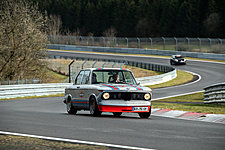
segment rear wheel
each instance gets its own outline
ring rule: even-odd
[[[93,116],[100,116],[102,112],[100,111],[99,110],[97,104],[97,103],[94,97],[93,96],[90,100],[90,106],[89,104],[90,110],[90,114]]]
[[[151,114],[151,106],[149,112],[139,113],[138,113],[141,119],[142,118],[149,118]]]
[[[113,112],[113,114],[116,118],[117,117],[121,116],[122,112]]]
[[[77,112],[77,108],[76,110],[72,104],[72,101],[70,100],[66,102],[68,103],[66,105],[68,114],[76,114]]]

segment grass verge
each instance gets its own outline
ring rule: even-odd
[[[64,95],[64,93],[60,94],[50,95],[36,96],[32,96],[18,97],[6,99],[0,99],[1,100],[13,100],[26,99],[39,98],[52,97],[63,97]]]
[[[97,150],[95,149],[104,150],[110,150],[110,148],[102,146],[98,146],[81,144],[77,144],[65,142],[61,142],[46,140],[35,138],[26,137],[18,136],[4,135],[0,135],[0,149],[3,150],[32,150],[30,149],[35,150],[60,150],[64,149],[69,150],[75,150],[73,149],[80,150]]]
[[[162,72],[158,72],[145,69],[132,66],[124,65],[123,68],[131,70],[135,77],[136,78],[146,77],[150,76],[154,76],[158,75],[163,74]]]
[[[43,83],[60,83],[66,79],[67,78],[69,77],[65,75],[62,75],[53,71],[49,70],[46,72],[46,75],[44,79],[42,79]]]
[[[178,85],[184,84],[189,82],[193,80],[194,77],[192,73],[191,75],[191,73],[179,70],[177,70],[177,77],[174,79],[164,83],[153,85],[147,86],[150,87],[152,89],[164,87],[166,87]]]
[[[152,108],[170,109],[175,110],[189,111],[192,112],[202,113],[221,114],[225,114],[225,105],[215,104],[204,104],[204,93],[200,92],[200,93],[191,94],[183,96],[173,97],[174,98],[163,99],[155,101],[152,101]]]

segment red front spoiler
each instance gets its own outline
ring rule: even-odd
[[[149,111],[151,107],[152,106],[137,106],[138,107],[148,107],[148,111],[135,111],[132,109],[136,106],[113,106],[103,105],[98,105],[99,111],[106,112],[130,112],[134,113],[145,112],[149,112]]]

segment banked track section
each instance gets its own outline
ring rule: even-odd
[[[217,83],[224,82],[225,80],[224,76],[225,72],[225,63],[210,62],[206,61],[202,61],[188,60],[187,65],[173,66],[177,69],[188,71],[195,73],[201,76],[201,80],[192,84],[189,84],[185,86],[179,86],[169,87],[165,88],[153,89],[153,99],[157,99],[161,97],[170,97],[174,95],[178,95],[186,93],[192,93],[198,91],[202,91],[206,86]],[[115,54],[105,54],[87,53],[77,52],[67,51],[49,50],[48,53],[51,57],[55,56],[59,56],[71,58],[75,58],[92,59],[108,59],[118,61],[133,61],[143,63],[149,63],[161,65],[169,65],[169,59],[167,58],[156,57],[140,56],[125,55]]]
[[[141,119],[135,114],[125,114],[120,117],[113,117],[112,114],[106,113],[101,116],[103,117],[90,117],[89,112],[81,111],[76,116],[67,114],[62,97],[52,97],[48,98],[41,98],[21,100],[0,101],[0,127],[1,131],[49,137],[68,139],[83,141],[90,141],[100,143],[108,143],[118,145],[125,145],[133,147],[154,149],[165,150],[169,149],[178,150],[204,149],[205,150],[223,150],[225,146],[225,131],[224,124],[220,124],[196,121],[178,119],[174,119],[152,115],[149,119]],[[216,63],[196,61],[188,61],[187,66],[174,66],[178,69],[194,72],[201,76],[201,80],[197,82],[183,86],[172,87],[156,89],[153,90],[153,98],[157,98],[193,92],[201,90],[206,86],[224,81],[225,67],[224,63]],[[97,57],[126,60],[125,59],[141,62],[149,62],[159,64],[165,64],[169,65],[169,60],[164,58],[160,58],[118,55],[99,55],[82,53],[64,52],[57,52],[49,51],[49,55],[55,55],[59,56],[63,55],[72,56]]]

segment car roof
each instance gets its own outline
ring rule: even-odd
[[[92,70],[90,71],[97,70],[124,70],[131,71],[129,69],[121,68],[103,68],[99,67],[101,68],[87,68],[83,70]]]
[[[184,57],[181,55],[172,55],[172,57]]]

